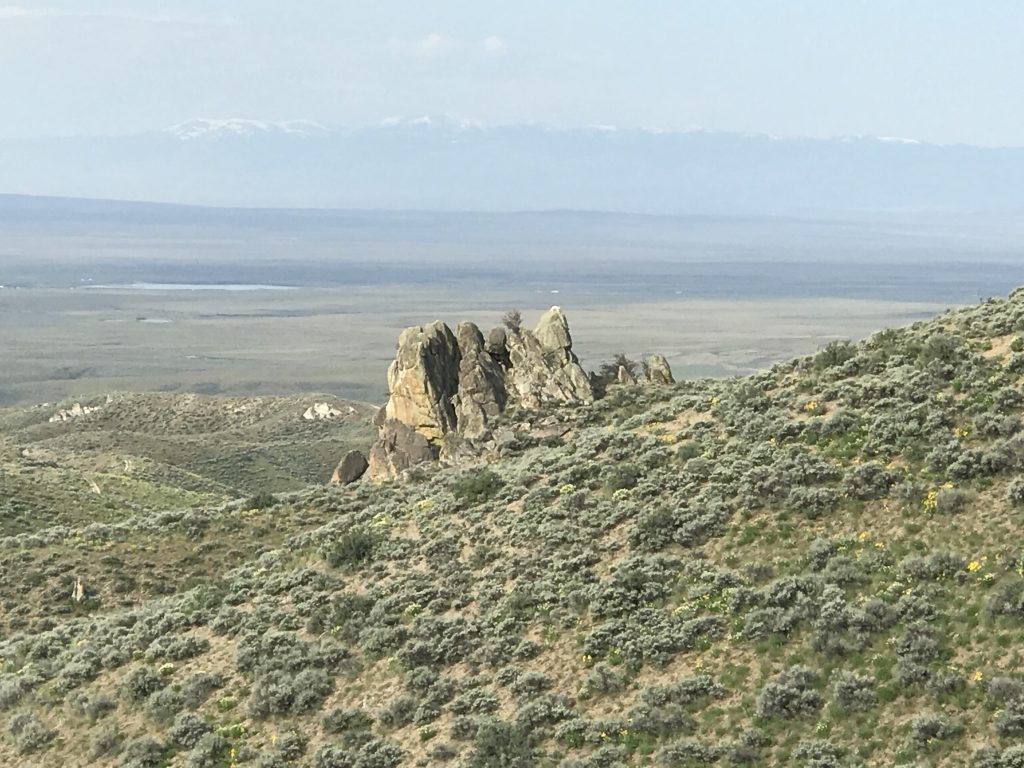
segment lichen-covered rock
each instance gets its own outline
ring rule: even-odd
[[[430,440],[438,440],[446,433],[456,428],[455,399],[458,393],[460,361],[461,356],[456,338],[443,322],[437,321],[429,325],[406,328],[400,336],[396,356],[388,370],[389,399],[386,408],[387,417],[404,423]]]
[[[361,451],[349,451],[339,463],[335,469],[330,482],[334,484],[346,485],[354,482],[362,477],[369,467],[368,461]]]
[[[656,354],[649,357],[646,364],[646,375],[649,382],[656,384],[674,384],[675,382],[671,369],[667,360],[662,354]]]
[[[433,461],[437,458],[438,453],[426,437],[405,423],[395,419],[387,418],[380,427],[379,438],[371,448],[368,459],[368,477],[375,482],[379,482],[396,477],[403,472],[417,465]]]
[[[455,407],[457,432],[461,436],[472,439],[487,435],[489,422],[504,410],[507,402],[507,393],[504,380],[504,372],[499,362],[486,351],[483,337],[478,327],[472,323],[464,322],[457,325],[456,336],[461,356],[458,380],[458,390]]]

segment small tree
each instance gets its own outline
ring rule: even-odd
[[[635,377],[639,367],[639,363],[629,358],[622,352],[615,354],[610,362],[606,362],[601,365],[598,376],[607,383],[616,380],[620,368],[624,368],[629,375]]]
[[[502,316],[502,324],[511,331],[516,332],[520,331],[522,326],[522,317],[521,312],[517,309],[511,309]]]

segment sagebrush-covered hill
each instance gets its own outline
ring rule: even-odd
[[[746,378],[684,382],[672,387],[616,386],[595,405],[557,414],[571,429],[562,438],[523,438],[509,457],[488,466],[426,470],[397,483],[302,490],[260,510],[241,502],[133,514],[84,526],[38,520],[31,530],[0,540],[0,708],[4,722],[0,765],[313,766],[317,768],[611,766],[1024,766],[1024,424],[1024,294],[1023,290],[907,328],[883,331],[858,344],[833,344],[816,354]],[[72,598],[79,578],[85,599]]]
[[[367,448],[376,433],[370,422],[376,407],[325,395],[278,397],[221,397],[196,395],[119,393],[29,408],[0,410],[0,535],[19,533],[57,524],[84,525],[93,522],[115,522],[133,514],[218,503],[246,494],[293,491],[328,480],[340,457],[349,450]],[[335,410],[330,419],[302,418],[304,413],[319,402]]]

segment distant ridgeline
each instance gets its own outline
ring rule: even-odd
[[[545,420],[543,410],[550,405],[561,408],[592,403],[600,383],[583,370],[573,350],[567,319],[558,306],[543,314],[534,330],[520,328],[518,315],[488,333],[486,340],[476,324],[461,321],[454,332],[442,321],[405,329],[399,337],[397,355],[388,370],[389,400],[374,419],[380,435],[370,450],[368,462],[353,454],[346,456],[335,473],[333,482],[351,482],[367,471],[374,482],[395,477],[414,466],[438,460],[453,464],[502,454],[502,448],[518,439],[511,421],[498,418],[511,408],[525,413],[517,426],[534,432],[559,431],[570,412]],[[645,382],[673,383],[671,371],[664,357],[656,354],[646,362]],[[617,370],[618,383],[636,383],[632,373],[622,366]]]

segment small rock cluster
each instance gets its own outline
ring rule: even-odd
[[[349,405],[346,412],[325,402],[318,402],[306,409],[302,415],[303,419],[309,421],[324,421],[335,420],[351,414],[355,413],[355,409]]]

